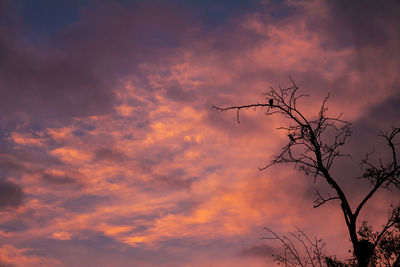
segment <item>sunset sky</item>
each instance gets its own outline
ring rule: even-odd
[[[343,112],[343,118],[351,122],[354,132],[344,150],[354,156],[336,163],[333,173],[348,195],[353,207],[368,190],[368,184],[359,179],[359,161],[363,154],[376,148],[379,153],[387,152],[377,134],[393,125],[399,127],[400,101],[400,1],[389,1],[200,0],[136,1],[54,0],[0,0],[0,266],[40,266],[237,267],[273,266],[271,254],[279,252],[279,243],[261,238],[267,236],[265,226],[283,235],[300,227],[312,237],[317,236],[327,242],[327,253],[344,259],[350,246],[343,217],[335,201],[316,209],[312,208],[316,188],[328,192],[322,180],[304,176],[290,165],[282,165],[259,171],[288,141],[287,132],[275,129],[287,122],[279,116],[267,118],[260,112],[249,110],[241,113],[241,123],[237,124],[235,112],[217,112],[210,109],[212,105],[240,105],[265,101],[263,95],[270,87],[289,86],[291,76],[309,97],[299,106],[308,117],[316,116],[322,100],[329,92],[329,114],[337,115]],[[360,216],[378,227],[386,219],[389,204],[400,202],[399,191],[380,190]]]

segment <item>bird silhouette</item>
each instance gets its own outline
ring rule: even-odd
[[[296,141],[292,134],[288,134],[289,139],[290,137],[291,142],[296,142]]]
[[[273,99],[269,99],[269,104],[272,109],[273,103]]]

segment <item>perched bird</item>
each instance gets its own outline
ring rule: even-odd
[[[273,103],[273,99],[269,99],[269,104],[272,109]]]
[[[292,134],[288,134],[289,137],[292,142],[296,142],[296,141]]]

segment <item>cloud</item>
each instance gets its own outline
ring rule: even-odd
[[[30,249],[26,249],[14,247],[13,245],[4,245],[0,247],[0,262],[1,266],[7,267],[16,266],[48,266],[50,267],[61,266],[61,263],[59,261],[52,258],[48,258],[37,256],[31,254],[36,250]]]
[[[90,66],[83,62],[75,62],[67,56],[58,54],[50,51],[45,54],[37,48],[24,45],[22,38],[9,30],[3,28],[0,32],[0,53],[3,59],[0,67],[3,71],[1,75],[2,82],[0,89],[7,97],[2,98],[1,107],[2,117],[16,113],[25,113],[36,117],[59,118],[69,118],[75,116],[103,113],[109,112],[114,97],[109,84],[93,72]]]
[[[97,160],[108,160],[115,161],[119,162],[123,160],[128,156],[126,155],[125,155],[121,152],[116,150],[111,147],[99,147],[95,152],[96,161]]]
[[[21,187],[11,182],[5,181],[0,181],[0,208],[14,208],[19,206],[22,202],[24,195],[24,193]]]
[[[278,166],[262,172],[257,171],[287,142],[287,132],[275,129],[286,122],[279,117],[266,118],[262,110],[246,110],[241,113],[241,124],[236,123],[236,113],[220,113],[210,110],[211,105],[237,105],[266,101],[262,95],[268,86],[289,85],[288,75],[292,74],[296,81],[310,96],[301,107],[309,117],[318,114],[320,100],[330,91],[329,111],[332,115],[344,112],[344,118],[355,122],[356,142],[347,148],[353,154],[369,145],[375,145],[369,138],[375,126],[392,122],[396,118],[398,80],[396,54],[391,54],[395,43],[390,34],[382,33],[388,40],[387,44],[368,39],[363,28],[344,13],[343,23],[361,36],[359,44],[349,38],[333,42],[342,29],[328,30],[334,18],[340,18],[341,3],[289,1],[270,10],[271,5],[236,13],[214,27],[201,21],[189,5],[140,3],[122,4],[106,3],[83,10],[78,20],[37,43],[28,38],[25,42],[16,26],[1,30],[6,74],[0,89],[10,94],[2,107],[4,119],[0,160],[1,171],[8,180],[0,184],[7,196],[6,207],[20,207],[0,215],[0,242],[15,242],[8,250],[39,245],[42,252],[28,251],[33,255],[53,256],[68,265],[90,265],[91,256],[100,265],[123,266],[130,262],[139,262],[137,266],[157,266],[161,264],[201,266],[263,266],[274,248],[257,242],[263,234],[259,230],[266,225],[280,232],[292,231],[295,225],[326,239],[338,255],[345,255],[347,249],[342,245],[348,241],[340,212],[332,202],[317,210],[312,208],[313,186],[328,191],[319,181],[314,185],[312,177],[304,177],[290,166]],[[338,178],[356,200],[364,188],[355,180],[349,179],[351,165],[351,161],[339,164]],[[363,9],[368,14],[374,11],[369,2]],[[320,21],[321,29],[311,25],[311,21]],[[372,211],[379,211],[380,204],[372,207]],[[22,33],[28,31],[21,23]]]
[[[252,257],[257,257],[266,258],[264,257],[270,258],[275,252],[275,248],[270,246],[266,244],[260,244],[258,245],[254,245],[248,248],[244,248],[240,253],[241,256]]]
[[[2,174],[5,175],[20,173],[26,170],[26,169],[16,157],[10,153],[10,151],[6,149],[3,150],[6,150],[1,152],[3,152],[0,156],[0,165]]]
[[[44,175],[43,173],[42,180],[46,183],[54,184],[58,185],[69,184],[74,184],[78,181],[70,176],[63,176],[53,175],[45,173]]]
[[[143,55],[149,60],[148,54],[154,53],[153,58],[165,52],[159,46],[169,40],[176,40],[187,30],[180,25],[187,25],[184,13],[179,12],[164,4],[157,6],[136,3],[123,7],[119,4],[103,3],[94,8],[77,23],[68,26],[60,33],[55,34],[46,44],[32,40],[31,28],[24,24],[23,19],[12,20],[10,15],[5,18],[8,24],[0,25],[1,78],[0,91],[4,96],[1,101],[0,109],[3,118],[18,113],[24,113],[28,115],[35,121],[43,122],[43,118],[55,120],[68,119],[79,116],[94,115],[110,113],[116,99],[114,90],[122,76],[132,71],[144,60]],[[13,8],[3,1],[10,14],[18,14],[18,8]]]
[[[335,43],[336,47],[345,46],[354,46],[358,47],[371,46],[385,46],[395,38],[399,39],[400,37],[398,33],[400,29],[400,20],[397,14],[400,12],[400,5],[398,1],[389,0],[382,4],[372,1],[346,1],[342,0],[333,2],[327,3],[328,16],[325,30],[330,31],[330,40]]]
[[[96,206],[106,203],[107,199],[109,198],[98,195],[94,195],[86,194],[74,198],[70,198],[60,205],[62,207],[69,211],[82,213],[88,212],[96,208]]]

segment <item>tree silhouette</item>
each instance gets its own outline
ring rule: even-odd
[[[298,228],[297,228],[296,232],[291,232],[286,236],[281,236],[276,233],[267,227],[263,228],[272,236],[261,238],[264,239],[269,239],[278,240],[282,246],[283,252],[277,254],[273,254],[275,261],[286,266],[306,266],[310,265],[316,267],[323,267],[326,262],[326,258],[324,250],[326,244],[320,239],[314,238],[310,238],[305,232]]]
[[[292,86],[287,88],[272,88],[265,94],[265,103],[261,103],[238,106],[220,107],[213,105],[212,109],[219,111],[225,111],[232,110],[236,111],[237,120],[240,124],[240,111],[246,109],[262,109],[266,116],[280,115],[289,120],[290,124],[277,128],[288,132],[288,142],[282,149],[281,153],[273,157],[271,161],[259,170],[266,169],[274,165],[284,163],[292,163],[301,171],[315,179],[320,176],[330,186],[332,195],[323,196],[318,190],[313,207],[317,208],[330,201],[338,200],[340,205],[353,249],[354,260],[353,264],[363,267],[372,264],[386,266],[399,266],[400,259],[398,243],[400,239],[398,235],[399,225],[399,208],[393,208],[387,222],[379,232],[374,232],[365,222],[357,232],[357,220],[360,213],[371,198],[379,189],[400,189],[400,168],[397,153],[395,140],[400,134],[400,128],[394,127],[385,132],[381,132],[379,136],[385,139],[390,153],[389,160],[379,158],[376,163],[371,159],[372,153],[366,155],[361,161],[362,178],[371,184],[371,188],[353,210],[348,199],[337,179],[332,173],[331,168],[337,158],[351,156],[340,152],[351,133],[351,123],[341,119],[341,115],[334,117],[328,117],[326,103],[330,95],[323,100],[318,115],[314,118],[309,118],[298,109],[298,101],[307,95],[299,94],[299,88],[290,76]]]

